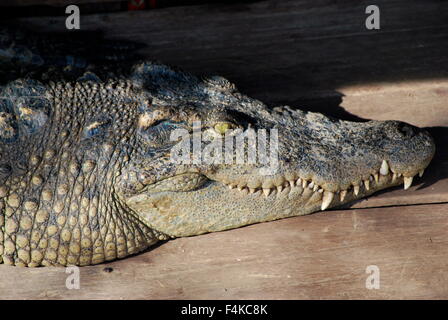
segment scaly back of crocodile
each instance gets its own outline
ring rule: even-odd
[[[3,88],[0,100],[0,256],[4,263],[25,266],[77,264],[86,265],[123,257],[143,250],[163,236],[149,229],[130,210],[124,210],[112,191],[116,178],[120,173],[120,169],[133,154],[136,142],[134,132],[136,114],[148,104],[130,82],[125,81],[61,83],[47,85],[31,80],[17,80]]]

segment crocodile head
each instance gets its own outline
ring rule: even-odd
[[[213,77],[201,80],[187,74],[157,65],[142,65],[137,70],[134,80],[140,83],[152,100],[151,106],[140,114],[138,125],[140,156],[134,156],[119,186],[120,196],[149,226],[173,237],[194,235],[323,210],[362,198],[379,190],[401,184],[407,189],[416,174],[422,174],[434,155],[435,148],[432,138],[423,130],[400,121],[385,121],[351,122],[334,119],[318,113],[305,112],[287,107],[267,108],[263,103],[238,93],[233,84],[220,77]]]

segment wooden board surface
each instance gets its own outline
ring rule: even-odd
[[[9,7],[18,6],[33,6],[37,5],[58,6],[67,6],[72,4],[79,5],[77,4],[94,3],[119,2],[121,0],[3,0],[0,5],[3,6],[11,6]]]
[[[397,119],[428,128],[437,141],[437,155],[422,179],[416,181],[414,188],[405,192],[399,188],[373,196],[354,204],[351,208],[250,226],[242,229],[171,241],[138,256],[108,264],[81,269],[81,290],[70,291],[65,288],[65,269],[23,269],[0,266],[0,293],[2,297],[31,298],[265,298],[279,299],[320,298],[448,298],[447,278],[444,274],[447,264],[448,218],[448,190],[448,104],[448,5],[440,1],[376,0],[381,10],[382,30],[368,31],[364,26],[366,1],[312,1],[264,1],[241,5],[182,7],[152,11],[82,16],[82,30],[102,30],[107,38],[119,38],[146,44],[141,51],[145,57],[176,65],[197,74],[220,74],[235,82],[240,90],[271,105],[284,104],[324,113],[348,120],[377,119]],[[64,32],[64,18],[22,18],[22,22],[37,29]],[[381,290],[367,290],[365,286],[367,265],[377,265],[381,272]],[[102,272],[105,266],[114,268],[112,273]]]
[[[405,298],[409,299],[448,298],[448,234],[447,205],[421,205],[396,208],[382,208],[335,211],[265,223],[228,231],[170,241],[146,253],[104,265],[80,268],[80,290],[68,290],[65,285],[67,276],[64,268],[43,268],[35,269],[17,268],[0,265],[0,292],[2,298],[23,298],[130,299],[268,299],[356,299],[365,298],[380,299]],[[367,266],[376,265],[380,272],[380,289],[366,289]],[[104,272],[105,267],[113,268],[113,272]]]

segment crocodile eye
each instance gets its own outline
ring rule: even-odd
[[[231,123],[227,122],[220,122],[216,124],[215,123],[214,129],[216,132],[222,135],[223,135],[229,130],[233,128],[235,126]]]

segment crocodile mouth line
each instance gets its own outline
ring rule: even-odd
[[[220,184],[235,192],[240,196],[254,197],[254,199],[263,199],[267,201],[293,200],[299,197],[312,200],[311,202],[321,201],[320,209],[325,210],[331,206],[349,202],[360,198],[364,196],[385,188],[403,184],[405,190],[409,189],[412,184],[414,178],[417,174],[422,178],[425,168],[421,169],[416,173],[412,175],[393,171],[387,160],[383,160],[379,168],[366,179],[359,179],[359,183],[353,183],[347,187],[330,190],[311,179],[292,174],[286,174],[279,177],[258,180],[256,184],[250,182],[232,181],[211,177],[206,174],[202,174],[198,172],[187,172],[162,180],[146,187],[146,191],[151,193],[168,192],[193,192],[207,185],[207,182]]]
[[[280,197],[296,196],[309,197],[320,197],[322,202],[321,205],[321,210],[326,210],[336,197],[341,204],[357,198],[362,194],[367,194],[388,187],[403,183],[405,191],[411,186],[415,175],[411,176],[405,176],[401,173],[392,171],[389,166],[387,161],[383,160],[381,166],[376,173],[370,175],[368,179],[362,180],[362,183],[354,184],[347,188],[334,191],[326,190],[324,187],[320,186],[313,180],[299,177],[284,177],[276,180],[281,182],[279,184],[269,187],[261,185],[257,187],[249,187],[248,185],[233,183],[229,183],[221,182],[231,190],[236,190],[245,195],[263,196],[267,200],[274,200]],[[425,169],[421,169],[417,174],[422,177]]]

